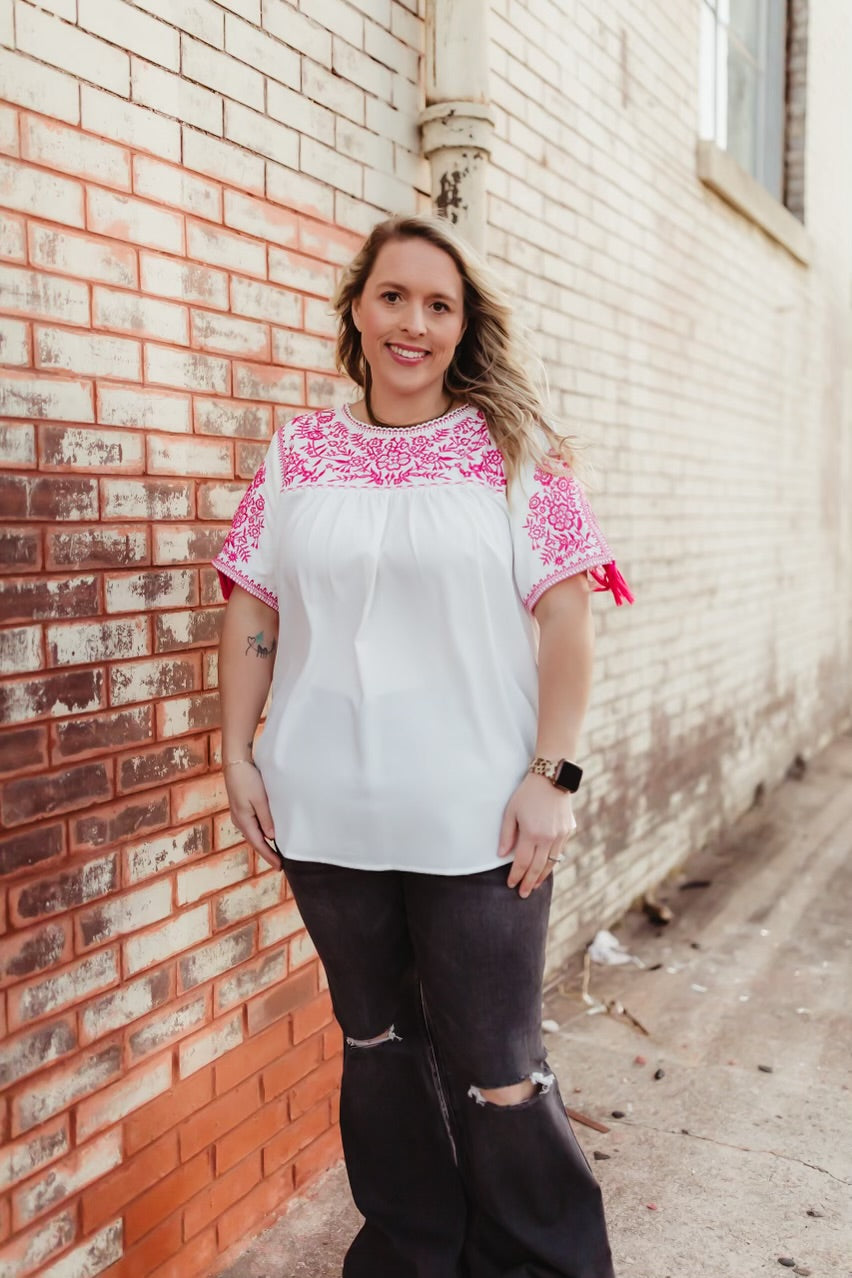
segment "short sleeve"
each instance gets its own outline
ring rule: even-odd
[[[616,566],[613,554],[603,534],[581,485],[572,472],[566,468],[556,474],[528,462],[509,491],[509,505],[516,585],[525,606],[531,612],[546,590],[561,581],[584,571],[589,573],[596,591],[610,591],[617,605],[633,602],[633,595]]]
[[[230,530],[221,550],[212,562],[218,573],[224,598],[228,599],[235,583],[272,608],[278,610],[278,598],[275,586],[275,518],[281,487],[278,476],[277,440],[273,439],[265,459],[237,508]]]

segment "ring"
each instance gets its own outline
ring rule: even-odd
[[[560,863],[565,860],[565,854],[563,853],[557,856],[548,855],[546,860],[557,863]]]

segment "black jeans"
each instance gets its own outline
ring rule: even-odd
[[[555,1080],[548,1069],[541,1034],[541,994],[551,879],[524,900],[505,885],[509,867],[455,877],[392,871],[364,871],[286,859],[283,864],[306,926],[325,966],[335,1013],[345,1036],[340,1124],[353,1199],[366,1220],[346,1255],[343,1278],[614,1278],[600,1188],[574,1136]],[[530,1100],[507,1107],[486,1101],[477,1090],[504,1087],[530,1077],[538,1086]]]

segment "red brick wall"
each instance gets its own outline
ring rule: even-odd
[[[193,172],[97,135],[9,106],[0,111],[0,280],[5,316],[0,323],[0,441],[4,455],[0,651],[3,661],[0,835],[0,1013],[2,1017],[0,1270],[24,1278],[63,1255],[77,1272],[181,1278],[200,1272],[339,1153],[335,1108],[340,1045],[320,967],[280,874],[263,869],[230,824],[221,774],[215,643],[222,609],[209,561],[279,419],[333,395],[333,329],[327,306],[336,268],[359,238],[322,220],[314,209],[269,201],[243,168],[230,168],[223,151],[200,153]]]

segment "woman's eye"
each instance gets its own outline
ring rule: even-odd
[[[438,309],[439,313],[448,311],[450,309],[446,303],[440,301],[436,301],[433,305],[433,308]]]
[[[392,291],[386,291],[381,295],[383,300],[390,301],[396,301],[399,297],[399,293]]]

